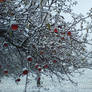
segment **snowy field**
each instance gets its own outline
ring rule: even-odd
[[[74,79],[74,81],[78,82],[78,86],[73,86],[71,83],[67,82],[62,82],[61,86],[58,82],[59,81],[55,81],[57,80],[56,78],[54,82],[49,79],[50,78],[45,78],[43,81],[42,85],[43,87],[39,89],[36,88],[36,84],[35,80],[31,77],[30,78],[30,82],[27,89],[27,92],[92,92],[92,70],[86,70],[83,75],[76,75]],[[17,85],[13,79],[11,78],[3,78],[0,84],[0,92],[24,92],[25,78],[24,76],[21,80],[21,82]]]

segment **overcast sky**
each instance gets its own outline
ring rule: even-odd
[[[74,9],[76,13],[80,13],[85,14],[89,11],[90,8],[92,8],[92,0],[75,0],[78,1],[78,5],[77,5],[72,9]]]

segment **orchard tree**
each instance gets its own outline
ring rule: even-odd
[[[14,77],[16,82],[17,82],[21,81],[20,76],[27,76],[26,81],[27,81],[28,81],[28,75],[33,74],[37,75],[36,82],[37,80],[37,85],[39,88],[41,83],[40,82],[41,78],[41,74],[51,76],[53,79],[53,74],[56,75],[59,80],[65,80],[65,77],[62,75],[66,75],[71,82],[74,83],[74,82],[70,77],[74,71],[76,71],[81,68],[88,68],[89,63],[88,65],[89,58],[91,58],[91,51],[89,54],[87,51],[87,47],[86,49],[87,44],[91,45],[91,43],[89,43],[88,36],[90,32],[91,34],[91,20],[88,24],[87,19],[92,19],[92,11],[91,9],[86,17],[85,17],[81,14],[77,15],[72,12],[72,7],[77,4],[77,2],[73,0],[0,0],[0,60],[0,71],[1,77],[5,76],[5,75]],[[66,21],[65,15],[67,14],[71,17],[72,21]],[[27,83],[28,82],[26,82],[25,91],[26,92]]]

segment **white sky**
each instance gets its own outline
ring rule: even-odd
[[[82,14],[85,16],[87,16],[87,12],[89,12],[89,11],[92,7],[92,0],[75,0],[79,3],[77,5],[72,8],[74,13],[79,14],[81,13]],[[91,45],[87,45],[88,52],[89,51],[90,51],[92,47]],[[89,37],[92,39],[92,33]],[[70,18],[67,18],[67,20],[70,20]],[[90,43],[91,43],[91,42],[90,41]]]
[[[75,0],[78,1],[78,5],[76,5],[73,9],[76,13],[80,13],[85,14],[89,11],[90,8],[92,8],[92,0]]]

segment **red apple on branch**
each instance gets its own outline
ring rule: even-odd
[[[11,27],[11,29],[15,31],[16,30],[18,30],[18,24],[12,24]]]
[[[54,32],[57,33],[58,33],[58,31],[55,27]]]
[[[19,78],[14,81],[18,82],[22,79]]]
[[[27,75],[28,74],[28,70],[24,70],[22,74],[25,75]]]
[[[66,33],[68,34],[66,35],[71,36],[71,32],[70,31]]]
[[[28,57],[27,59],[28,61],[32,61],[32,57]]]
[[[8,74],[8,71],[6,70],[5,69],[4,74]]]

